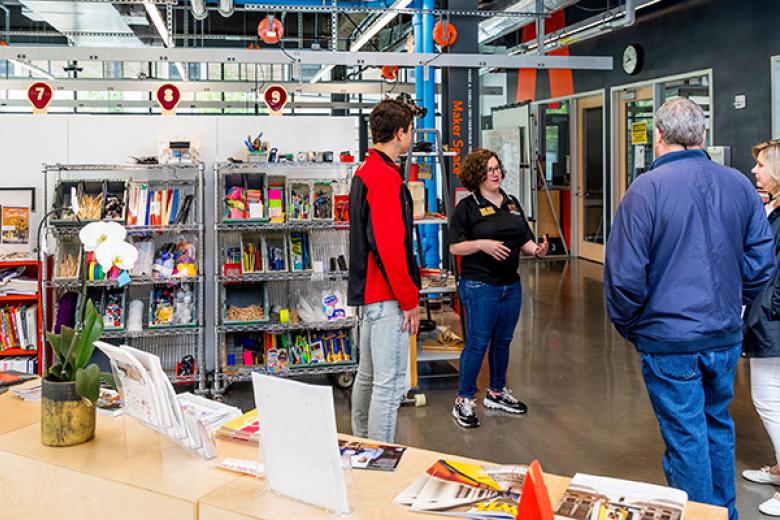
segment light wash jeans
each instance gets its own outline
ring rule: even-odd
[[[398,408],[407,390],[406,376],[408,365],[410,339],[408,332],[402,332],[403,314],[397,301],[386,301],[361,306],[359,357],[359,368],[352,392],[352,429],[355,436],[382,442],[394,442]]]
[[[752,399],[757,411],[763,422],[775,450],[775,464],[780,463],[780,357],[768,357],[764,358],[750,358],[751,387]]]

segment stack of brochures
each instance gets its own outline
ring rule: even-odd
[[[97,341],[95,345],[109,357],[116,382],[122,398],[125,414],[137,419],[145,425],[171,438],[180,444],[196,452],[204,458],[211,459],[217,456],[213,438],[215,431],[223,424],[241,415],[240,409],[213,401],[188,393],[176,395],[169,379],[163,370],[158,356],[127,346],[120,347]]]
[[[217,431],[217,435],[227,439],[255,444],[259,443],[259,421],[256,408],[222,425]]]
[[[349,456],[352,469],[362,469],[386,471],[393,471],[397,468],[402,456],[407,448],[395,446],[354,441],[339,440],[339,446],[342,457]]]
[[[396,504],[407,506],[414,512],[460,517],[472,519],[501,519],[514,520],[517,515],[517,508],[527,472],[527,466],[513,465],[502,466],[473,464],[447,460],[439,460],[395,499]]]

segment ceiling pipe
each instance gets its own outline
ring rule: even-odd
[[[636,21],[636,11],[659,2],[660,0],[639,1],[635,0],[626,0],[624,6],[612,9],[577,23],[545,35],[544,53],[548,53],[559,48],[576,44],[607,33],[634,25]],[[507,53],[510,55],[527,54],[537,49],[539,44],[523,44],[512,49]],[[613,23],[620,19],[619,23]]]
[[[219,8],[218,10],[220,15],[224,17],[229,17],[233,15],[235,11],[235,5],[233,0],[219,0]]]
[[[190,0],[191,13],[196,20],[201,21],[206,19],[208,15],[208,11],[206,5],[206,0]]]

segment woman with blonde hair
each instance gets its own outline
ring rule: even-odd
[[[744,316],[744,350],[750,361],[752,399],[772,442],[775,452],[775,464],[756,470],[744,470],[743,477],[747,480],[761,484],[780,485],[780,271],[776,271],[773,277],[756,300],[746,308]],[[780,266],[780,140],[774,140],[754,146],[753,153],[756,163],[752,171],[756,177],[756,184],[759,190],[765,192],[767,213],[775,239],[775,250],[778,266]],[[759,511],[770,516],[780,516],[780,492],[776,492],[773,497],[759,505]]]

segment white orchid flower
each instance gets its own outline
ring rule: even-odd
[[[114,222],[106,222],[101,221],[91,223],[83,227],[79,233],[79,238],[86,252],[96,251],[101,244],[110,241],[114,241],[119,242],[124,241],[127,235],[125,228],[121,224]]]
[[[101,243],[97,248],[95,252],[96,259],[103,269],[105,273],[109,272],[113,266],[125,270],[129,270],[133,268],[139,256],[138,251],[133,245],[122,240],[114,240],[110,239]]]

